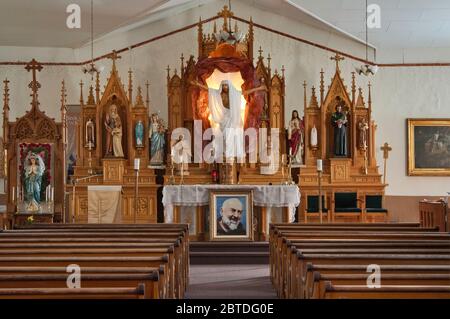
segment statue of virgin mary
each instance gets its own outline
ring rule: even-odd
[[[45,171],[45,165],[43,159],[38,155],[34,153],[29,152],[25,160],[24,185],[26,211],[39,211],[40,207],[41,198],[41,194],[42,178]]]

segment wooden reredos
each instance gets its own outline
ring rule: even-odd
[[[66,101],[64,82],[62,82],[61,105],[61,114],[62,122],[56,122],[55,119],[48,117],[45,112],[40,110],[40,105],[38,93],[41,86],[37,79],[37,73],[41,71],[44,67],[34,59],[26,65],[25,69],[32,74],[32,80],[28,86],[31,90],[31,109],[24,115],[11,122],[9,118],[10,104],[9,80],[4,80],[3,130],[3,139],[5,154],[5,170],[7,174],[6,178],[7,210],[9,214],[13,214],[17,212],[17,203],[13,195],[13,189],[17,190],[20,174],[18,164],[19,159],[18,148],[20,144],[24,143],[31,144],[51,144],[53,149],[53,170],[54,174],[51,185],[54,187],[54,209],[56,220],[62,220],[62,215],[64,200],[64,194],[65,176],[66,167],[65,163],[66,129],[65,119],[66,109],[65,105]],[[16,191],[15,197],[19,196]]]

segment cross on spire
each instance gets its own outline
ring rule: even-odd
[[[226,5],[225,5],[222,11],[218,13],[218,17],[219,16],[223,17],[224,21],[223,30],[225,31],[229,31],[228,25],[228,21],[231,21],[231,17],[235,16],[234,15],[234,13],[230,11],[228,6]],[[230,28],[231,30],[231,26],[230,24]]]
[[[107,58],[111,59],[113,62],[113,69],[117,68],[116,67],[116,63],[115,65],[116,60],[121,58],[122,57],[118,55],[116,50],[113,50],[112,53],[107,56]]]
[[[345,59],[345,58],[338,54],[340,53],[336,52],[335,56],[330,58],[330,59],[335,61],[336,63],[336,69],[339,70],[339,62]]]
[[[34,59],[32,59],[32,61],[27,64],[25,68],[28,72],[32,71],[32,80],[29,84],[29,88],[33,89],[32,90],[32,93],[33,101],[37,100],[37,92],[40,87],[41,87],[39,82],[37,81],[36,72],[36,71],[40,72],[43,68],[41,64]]]
[[[259,53],[259,57],[262,58],[263,51],[261,45],[258,51]]]

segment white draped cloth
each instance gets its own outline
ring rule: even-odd
[[[289,222],[295,221],[295,208],[299,206],[300,202],[300,191],[297,185],[212,185],[168,185],[163,188],[163,197],[162,202],[165,208],[165,223],[173,223],[173,206],[205,206],[209,205],[210,195],[210,190],[253,190],[253,205],[263,207],[289,207]]]
[[[222,73],[216,69],[210,77],[206,81],[208,88],[208,105],[210,112],[210,121],[215,136],[220,132],[225,137],[225,147],[226,157],[235,157],[242,158],[244,155],[244,146],[243,131],[246,101],[242,93],[241,87],[244,82],[240,72],[228,73]],[[229,108],[226,108],[223,104],[221,93],[223,88],[223,84],[227,84],[229,89]],[[220,150],[220,145],[214,145],[215,150]]]

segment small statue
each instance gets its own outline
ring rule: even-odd
[[[93,149],[95,146],[95,126],[93,121],[92,118],[89,118],[86,123],[86,148],[91,149]]]
[[[317,148],[318,146],[318,132],[316,127],[315,124],[311,130],[310,143],[310,144],[313,149]]]
[[[345,102],[338,96],[336,98],[336,112],[332,114],[331,123],[334,127],[334,155],[340,157],[348,157],[347,144],[347,124],[348,126],[347,112],[344,111]]]
[[[292,158],[293,164],[298,164],[302,165],[303,163],[304,137],[303,139],[304,134],[303,129],[304,131],[303,121],[299,118],[298,111],[294,110],[292,113],[292,118],[289,124],[288,134],[290,154],[289,154]]]
[[[141,120],[140,120],[136,123],[135,130],[136,148],[143,148],[144,146],[143,142],[144,134],[144,126]]]
[[[106,152],[105,156],[111,156],[120,158],[125,156],[124,155],[122,144],[122,124],[120,116],[116,105],[112,104],[109,109],[109,112],[106,116],[105,123],[104,123],[106,131]]]
[[[366,150],[367,148],[367,132],[369,127],[366,119],[364,117],[358,125],[359,129],[359,146],[361,150]]]
[[[35,212],[40,210],[42,180],[45,170],[45,165],[42,157],[30,151],[27,156],[25,160],[24,182],[25,190],[25,198],[26,210],[29,211]]]
[[[191,153],[191,151],[189,143],[185,140],[184,135],[180,135],[178,139],[172,144],[171,151],[173,164],[177,164],[179,168],[181,175],[185,175],[186,172],[188,175],[188,165],[190,161]]]
[[[164,163],[164,158],[165,136],[165,129],[163,121],[159,117],[157,113],[151,114],[151,123],[149,133],[151,143],[150,154],[150,163],[153,165],[160,165]]]

